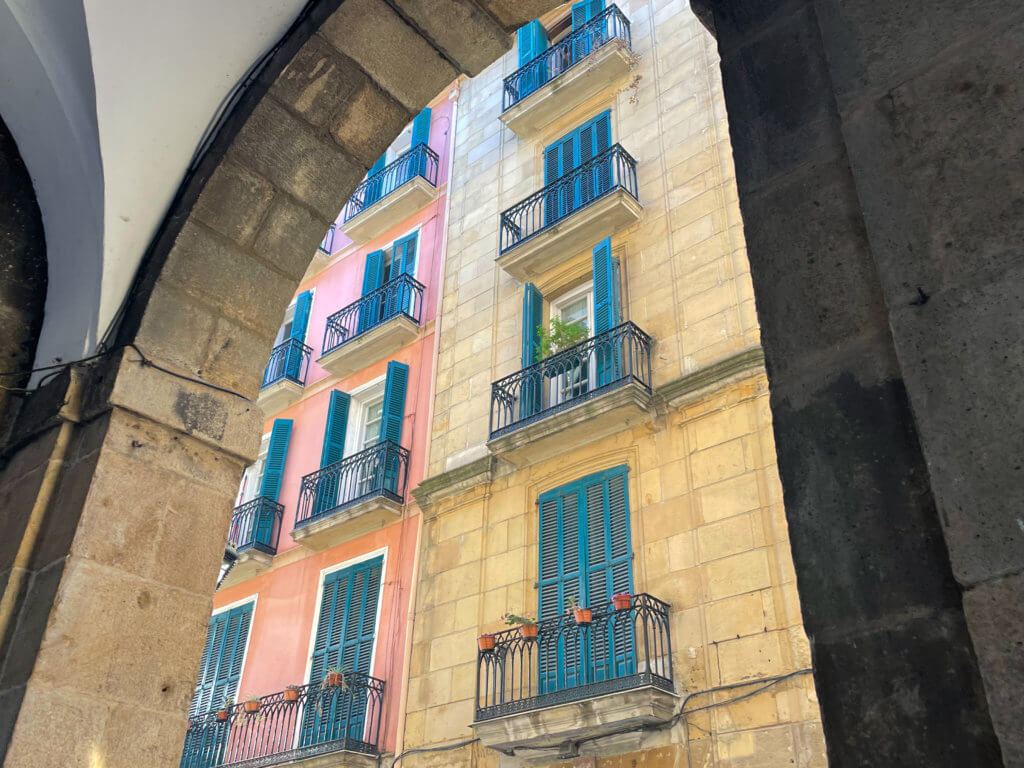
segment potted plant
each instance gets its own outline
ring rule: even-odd
[[[217,712],[217,721],[226,721],[229,717],[231,709],[233,705],[233,700],[229,697],[224,700],[221,708]]]
[[[495,636],[490,633],[486,633],[478,636],[478,647],[480,651],[490,651],[494,649],[495,643]]]
[[[629,593],[617,593],[612,596],[613,607],[616,611],[627,610],[631,607],[632,595]]]
[[[347,683],[345,676],[345,671],[343,667],[336,666],[332,666],[327,669],[323,682],[322,687],[338,687],[347,688]]]
[[[518,626],[521,637],[528,639],[535,639],[538,635],[538,626],[536,621],[529,612],[525,612],[521,615],[511,613],[507,613],[501,617],[507,626]]]
[[[592,623],[592,609],[583,607],[579,604],[576,598],[569,598],[567,605],[568,612],[572,613],[577,624],[581,625]]]
[[[258,712],[260,708],[260,698],[257,696],[250,696],[245,699],[243,706],[246,714],[253,714]]]
[[[298,700],[302,686],[298,685],[288,685],[284,691],[284,697],[285,701],[293,702]]]

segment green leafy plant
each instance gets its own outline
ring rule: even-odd
[[[551,318],[549,328],[542,325],[537,326],[538,343],[535,352],[535,362],[539,362],[555,354],[575,345],[588,338],[588,330],[582,322],[566,322],[557,316]]]
[[[503,615],[501,618],[504,623],[509,626],[514,626],[533,625],[537,623],[536,619],[529,612],[525,612],[521,615],[515,614],[510,612]]]

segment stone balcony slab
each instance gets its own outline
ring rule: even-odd
[[[319,358],[317,362],[332,374],[340,378],[347,376],[395,353],[418,337],[420,325],[406,314],[398,314],[369,330],[336,347]]]
[[[269,418],[281,412],[299,400],[302,396],[303,388],[300,384],[288,379],[282,379],[260,390],[257,400],[258,405],[262,408],[264,415]]]
[[[389,525],[401,519],[402,513],[402,504],[384,495],[377,495],[314,518],[294,528],[291,533],[293,540],[302,545],[316,551],[324,550]]]
[[[414,214],[434,199],[437,193],[436,187],[421,176],[415,176],[392,192],[343,223],[340,228],[353,242],[362,243],[382,234]]]

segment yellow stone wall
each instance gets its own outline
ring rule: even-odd
[[[646,735],[640,752],[597,759],[596,766],[818,767],[826,764],[818,709],[811,675],[800,674],[731,705],[722,702],[756,690],[756,684],[707,695],[702,691],[807,669],[811,663],[797,596],[771,430],[766,376],[758,363],[688,390],[679,381],[759,349],[759,335],[737,200],[715,43],[681,1],[618,3],[631,22],[637,66],[632,75],[573,112],[535,141],[524,142],[500,123],[502,79],[518,67],[514,51],[462,87],[458,115],[429,477],[443,476],[486,455],[491,382],[520,368],[522,284],[496,267],[499,213],[543,186],[541,159],[544,146],[604,108],[612,109],[612,137],[637,159],[642,220],[611,240],[623,274],[623,313],[654,338],[653,369],[657,405],[647,423],[519,469],[499,463],[490,481],[426,502],[405,727],[405,750],[472,739],[477,634],[503,629],[498,619],[505,611],[537,611],[537,495],[597,470],[628,464],[635,588],[670,602],[675,689],[695,713],[683,725]],[[497,766],[497,753],[475,744],[455,751],[409,756],[402,766]]]

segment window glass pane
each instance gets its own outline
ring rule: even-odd
[[[373,445],[379,442],[380,429],[383,407],[383,399],[367,404],[365,412],[365,418],[362,445],[364,449]]]
[[[587,328],[587,313],[588,305],[587,296],[585,295],[566,304],[561,308],[560,315],[563,322],[570,323],[580,323]]]

